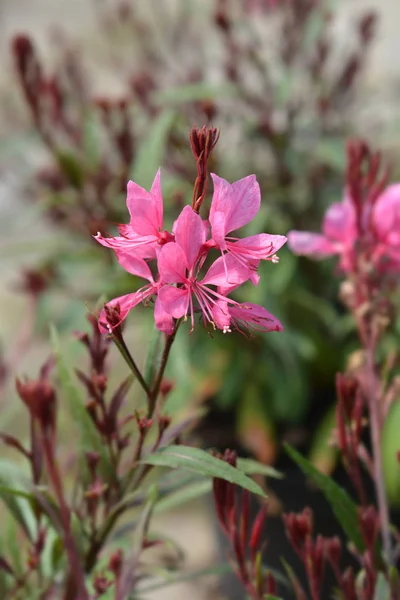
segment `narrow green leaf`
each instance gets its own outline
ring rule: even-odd
[[[100,457],[100,469],[109,477],[114,477],[113,471],[99,435],[86,409],[79,391],[75,386],[70,372],[61,350],[58,334],[55,327],[51,325],[51,337],[53,349],[57,359],[58,374],[61,388],[68,406],[71,415],[80,433],[80,443],[82,451],[95,451],[99,453]]]
[[[83,188],[84,182],[84,172],[82,167],[77,156],[76,156],[70,151],[61,149],[56,152],[56,156],[61,170],[73,187],[79,190]]]
[[[400,465],[396,455],[400,449],[399,433],[400,427],[400,400],[395,400],[390,408],[389,415],[385,420],[382,437],[382,446],[383,468],[386,489],[390,503],[396,506],[400,506]]]
[[[264,475],[271,478],[280,479],[284,478],[284,475],[280,472],[272,467],[264,464],[252,459],[246,458],[237,458],[237,467],[241,470],[248,475]]]
[[[287,453],[301,469],[305,475],[311,479],[315,485],[317,485],[323,493],[330,504],[334,513],[346,535],[355,545],[360,552],[364,552],[364,545],[359,526],[357,512],[357,506],[349,496],[346,491],[337,484],[330,478],[319,471],[305,458],[294,449],[287,444],[283,445]]]
[[[177,490],[169,494],[158,502],[155,507],[154,512],[157,514],[171,510],[172,510],[186,503],[196,499],[204,495],[211,493],[212,489],[212,483],[210,479],[199,481],[189,485]]]
[[[100,161],[101,151],[100,128],[100,121],[99,116],[94,110],[90,110],[84,115],[83,126],[82,149],[83,149],[85,164],[91,169],[95,169],[98,165]]]
[[[141,462],[145,464],[149,464],[162,467],[186,469],[210,477],[223,479],[239,486],[265,498],[265,494],[259,486],[241,470],[213,456],[207,452],[198,448],[174,445],[162,448],[154,453],[144,458]]]
[[[161,165],[166,151],[168,136],[175,117],[175,111],[169,109],[164,111],[154,120],[147,136],[142,143],[139,149],[132,169],[131,178],[137,183],[146,189],[150,189],[152,183],[158,169]]]
[[[383,573],[379,573],[375,589],[374,596],[373,600],[390,600],[391,595],[389,585]]]
[[[29,540],[33,540],[34,532],[29,517],[28,510],[32,512],[29,502],[29,497],[26,497],[26,492],[21,487],[17,480],[19,471],[15,464],[5,460],[0,460],[0,499],[8,509],[12,516],[14,521],[20,526],[25,533]]]

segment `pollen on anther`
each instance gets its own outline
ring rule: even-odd
[[[279,263],[279,257],[277,255],[273,255],[271,259],[272,263],[276,264]]]
[[[223,326],[223,334],[229,333],[233,332],[232,331],[228,325],[224,325],[226,326]]]

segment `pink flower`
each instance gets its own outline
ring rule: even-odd
[[[345,273],[350,270],[354,256],[354,245],[358,236],[355,213],[353,206],[347,197],[340,203],[335,203],[330,206],[325,215],[322,229],[324,233],[318,234],[309,232],[291,231],[288,235],[288,243],[290,248],[295,254],[302,255],[307,255],[317,259],[322,259],[336,254],[340,256],[340,267]]]
[[[262,332],[283,331],[283,327],[279,320],[261,306],[251,303],[235,304],[230,307],[227,301],[220,299],[213,310],[214,320],[219,328],[225,333],[230,332],[234,329],[243,333],[250,330]]]
[[[194,312],[199,309],[202,314],[204,324],[210,323],[214,327],[219,325],[215,323],[213,310],[218,300],[225,300],[224,296],[208,286],[227,286],[227,273],[230,281],[238,286],[249,278],[249,269],[231,256],[218,258],[210,267],[204,277],[200,281],[199,270],[204,260],[202,252],[206,239],[206,232],[201,217],[187,205],[182,211],[176,223],[175,230],[175,243],[168,243],[161,250],[158,257],[158,267],[162,281],[169,285],[164,285],[159,292],[159,298],[165,311],[177,319],[190,315],[192,331],[194,327]],[[235,301],[226,298],[227,303],[237,305]],[[198,305],[194,306],[193,297]],[[175,283],[180,287],[173,287]]]
[[[133,252],[137,258],[150,259],[156,258],[156,251],[158,247],[173,240],[173,235],[163,229],[163,204],[160,181],[160,171],[159,169],[149,192],[130,180],[127,187],[127,205],[131,218],[129,224],[118,226],[121,235],[116,237],[104,237],[99,231],[95,238],[102,245],[113,249],[118,255],[122,252]]]
[[[207,244],[220,248],[223,258],[228,254],[234,257],[251,271],[251,281],[257,285],[259,277],[256,273],[256,269],[261,259],[277,261],[276,253],[286,241],[286,237],[279,235],[259,234],[241,239],[227,235],[249,223],[259,212],[261,199],[259,186],[254,175],[246,177],[232,184],[212,173],[214,185],[214,192],[210,210],[209,220],[211,225],[212,240]]]
[[[379,196],[374,205],[372,213],[372,219],[375,232],[380,247],[379,252],[393,263],[397,263],[397,267],[400,267],[400,184],[394,184],[387,187],[383,193]]]
[[[102,333],[109,333],[123,321],[131,310],[140,303],[145,303],[156,295],[154,315],[156,325],[158,329],[170,335],[173,331],[173,321],[172,316],[165,312],[159,299],[158,294],[161,287],[161,282],[155,282],[151,272],[144,260],[135,258],[126,254],[119,255],[119,262],[126,270],[133,275],[141,277],[148,280],[149,284],[145,285],[136,292],[112,299],[106,306],[109,308],[119,308],[120,321],[111,326],[107,320],[106,308],[102,309],[99,319],[99,328]]]

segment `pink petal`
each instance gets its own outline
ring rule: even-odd
[[[175,242],[181,247],[185,254],[187,263],[189,270],[192,269],[199,254],[200,249],[206,241],[206,231],[201,217],[189,206],[185,206],[176,222],[175,231]]]
[[[185,253],[181,247],[176,242],[169,242],[162,247],[158,257],[158,268],[161,280],[166,283],[184,283],[186,280],[186,271],[188,267]]]
[[[345,200],[344,202],[332,204],[328,209],[325,215],[322,228],[323,233],[325,237],[333,241],[337,241],[345,243],[352,244],[356,238],[356,225],[354,209],[352,204]]]
[[[158,296],[157,297],[155,302],[154,313],[154,317],[157,329],[169,335],[173,334],[174,328],[174,323],[173,318],[170,314],[166,312]]]
[[[184,288],[177,288],[169,285],[165,285],[159,289],[158,297],[164,311],[175,318],[180,318],[186,315],[188,310],[190,293],[188,289]]]
[[[118,252],[117,255],[118,260],[121,265],[125,270],[133,275],[146,279],[153,284],[154,280],[151,272],[146,262],[142,259],[133,257],[132,255],[124,252]]]
[[[323,235],[308,232],[292,231],[288,235],[288,244],[293,253],[300,255],[308,255],[317,259],[321,259],[338,253],[339,250]]]
[[[251,270],[240,262],[230,254],[227,254],[217,259],[210,267],[202,281],[202,284],[219,286],[224,287],[236,286],[241,284],[251,278]]]
[[[384,192],[380,195],[375,204],[373,211],[373,221],[378,234],[382,239],[393,234],[397,235],[397,238],[400,237],[400,184],[394,184],[387,187]],[[400,245],[399,241],[394,245]]]
[[[287,240],[286,236],[279,235],[259,234],[257,235],[249,236],[234,242],[230,242],[228,246],[229,250],[235,253],[236,252],[245,258],[258,260],[265,259],[273,255],[284,245]]]
[[[243,325],[248,328],[254,329],[261,332],[282,331],[283,329],[281,322],[264,308],[258,305],[250,303],[246,303],[239,305],[235,305],[229,308],[232,319],[235,323],[236,327],[240,330]]]
[[[215,243],[220,250],[223,251],[226,249],[225,235],[227,234],[226,229],[226,213],[219,211],[215,211],[213,216],[212,225],[212,238]]]
[[[155,177],[151,187],[150,193],[157,207],[158,217],[158,221],[161,230],[163,227],[163,202],[161,186],[161,171],[159,168]]]
[[[248,176],[230,185],[224,179],[212,174],[214,185],[214,192],[210,214],[210,222],[213,228],[214,212],[221,212],[226,215],[225,228],[226,234],[243,226],[251,221],[259,211],[261,199],[259,186],[256,179],[255,175]]]
[[[140,235],[153,235],[157,236],[159,230],[163,229],[163,207],[160,182],[160,171],[158,171],[155,178],[149,193],[133,181],[128,181],[127,192],[127,205],[131,218],[131,226],[133,231]]]
[[[230,311],[227,301],[222,300],[218,300],[212,307],[212,314],[214,322],[217,327],[222,330],[228,330],[231,320]]]
[[[131,309],[133,308],[142,301],[143,297],[142,293],[131,293],[114,299],[107,303],[107,307],[114,307],[119,303],[120,313],[120,320],[117,325],[123,321],[126,317]],[[101,333],[110,333],[110,332],[107,326],[107,320],[106,315],[104,307],[100,314],[98,323]]]

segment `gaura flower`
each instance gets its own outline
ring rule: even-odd
[[[213,308],[213,317],[218,326],[225,333],[230,332],[234,329],[242,333],[245,333],[251,330],[262,332],[283,331],[283,327],[279,320],[261,306],[253,303],[236,303],[229,305],[227,299],[219,299],[217,303]]]
[[[206,328],[210,323],[214,329],[220,329],[224,332],[231,331],[231,327],[240,330],[252,328],[261,331],[282,330],[281,323],[263,308],[252,304],[241,304],[228,297],[229,293],[247,280],[258,283],[257,267],[261,259],[277,261],[275,253],[286,241],[285,236],[261,234],[241,239],[228,234],[245,225],[258,213],[260,206],[260,189],[254,176],[247,177],[231,185],[226,181],[214,175],[214,191],[209,220],[204,220],[189,206],[185,207],[174,224],[172,233],[163,230],[163,206],[159,170],[149,193],[133,182],[129,182],[127,204],[131,218],[129,224],[119,226],[121,236],[104,238],[100,233],[95,237],[99,243],[114,250],[122,267],[131,274],[146,279],[148,283],[135,292],[116,298],[105,305],[99,319],[100,330],[104,333],[110,333],[124,320],[131,309],[141,303],[147,304],[154,300],[154,317],[157,328],[169,335],[174,331],[174,319],[190,317],[193,331],[195,311],[200,313]],[[222,255],[212,262],[204,276],[201,270],[214,249],[219,249]],[[211,224],[212,238],[207,240]],[[151,270],[147,261],[154,261]]]
[[[298,231],[291,231],[288,235],[288,244],[290,248],[295,254],[302,255],[306,255],[316,259],[323,259],[330,256],[339,255],[340,259],[340,267],[345,273],[350,270],[354,254],[354,245],[357,239],[358,235],[355,212],[350,200],[346,198],[340,203],[334,203],[328,209],[325,215],[322,228],[322,234]]]
[[[133,181],[128,181],[126,202],[131,218],[129,224],[117,225],[121,235],[116,237],[104,237],[99,231],[94,238],[102,245],[113,249],[119,257],[120,253],[134,253],[137,258],[148,259],[156,259],[156,251],[159,246],[174,240],[173,235],[163,229],[163,203],[160,180],[160,170],[158,170],[149,193]]]
[[[111,325],[107,320],[107,309],[103,308],[100,314],[99,321],[99,327],[102,333],[112,333],[113,329],[121,324],[131,310],[141,302],[145,303],[155,297],[154,316],[156,327],[160,330],[170,335],[173,331],[174,326],[172,316],[165,312],[160,302],[158,295],[161,285],[161,281],[155,282],[149,267],[144,260],[125,254],[119,256],[119,261],[125,270],[133,275],[147,279],[149,283],[141,288],[136,292],[125,295],[114,299],[107,303],[108,309],[118,307],[119,317],[119,321],[115,322]]]
[[[287,237],[279,235],[271,235],[264,233],[251,236],[240,239],[229,234],[249,223],[258,213],[260,209],[261,198],[259,186],[254,175],[246,177],[232,184],[214,174],[210,174],[214,183],[214,190],[209,217],[212,238],[208,244],[220,249],[223,257],[228,254],[234,257],[251,271],[250,280],[257,285],[260,276],[255,272],[261,259],[278,262],[277,252],[286,241]]]
[[[394,184],[387,187],[377,199],[374,205],[372,213],[372,219],[373,225],[379,246],[379,253],[387,258],[391,262],[393,267],[400,268],[400,184]]]
[[[196,309],[200,310],[205,324],[210,323],[214,328],[219,326],[214,317],[213,309],[219,299],[225,300],[224,296],[208,286],[227,286],[227,277],[237,285],[241,284],[248,279],[250,274],[248,268],[231,256],[218,258],[210,267],[204,277],[200,279],[199,272],[202,261],[201,251],[206,240],[205,228],[201,217],[186,205],[177,221],[175,229],[175,242],[168,243],[161,249],[158,259],[158,265],[160,276],[165,284],[159,291],[159,299],[165,311],[177,319],[190,315],[192,331],[194,327],[194,313]],[[235,301],[226,298],[227,303],[237,305]],[[194,298],[197,302],[197,306],[194,305]]]

